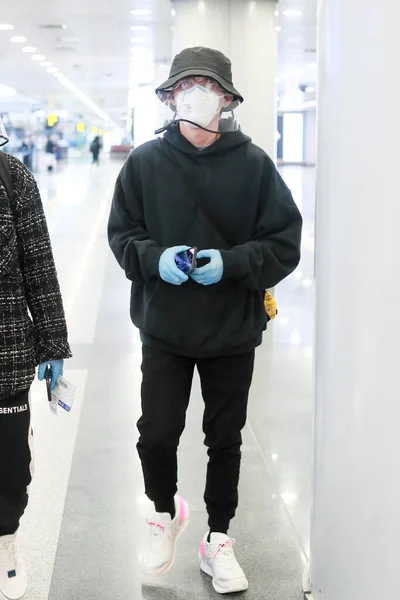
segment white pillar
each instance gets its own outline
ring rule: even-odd
[[[168,79],[171,65],[171,57],[167,60],[160,60],[155,63],[154,88],[158,88],[156,87]],[[153,89],[153,102],[155,102],[155,110],[156,120],[155,129],[162,127],[167,117],[165,106],[156,96]]]
[[[371,600],[400,598],[400,396],[399,392],[400,372],[400,261],[399,240],[400,206],[399,194],[400,82],[398,74],[400,3],[386,0],[321,0],[319,19],[319,113],[316,245],[317,310],[316,323],[315,475],[311,542],[311,577],[314,600]]]
[[[158,127],[157,116],[157,105],[155,100],[154,87],[153,83],[146,85],[138,86],[135,91],[134,116],[134,143],[136,147],[154,138],[154,130]]]
[[[252,137],[254,142],[268,152],[271,157],[275,159],[276,149],[275,133],[276,129],[276,87],[275,83],[276,65],[275,0],[176,0],[174,5],[176,13],[174,21],[173,42],[175,54],[184,48],[200,45],[220,50],[232,60],[234,84],[246,99],[240,110],[240,121],[243,131]]]

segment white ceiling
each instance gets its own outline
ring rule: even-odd
[[[153,63],[169,61],[172,44],[171,0],[23,0],[24,9],[18,0],[0,0],[0,23],[11,23],[14,27],[13,31],[0,31],[0,84],[15,88],[18,92],[35,100],[39,106],[46,104],[84,115],[88,113],[88,109],[52,75],[21,50],[24,45],[33,46],[115,122],[125,121],[129,88],[132,83],[132,68],[136,84],[153,83]],[[278,78],[281,94],[288,81],[296,85],[300,83],[315,85],[316,69],[310,63],[315,63],[316,33],[316,0],[281,0],[276,6],[280,13],[276,24],[282,28],[278,34],[279,57]],[[136,59],[132,65],[131,40],[134,36],[141,38],[140,45],[145,47],[136,51]],[[304,14],[301,18],[284,17],[283,12],[290,8],[300,8]],[[132,16],[131,9],[146,8],[153,10],[151,16]],[[10,37],[18,35],[25,36],[28,41],[23,44],[10,43]],[[148,25],[150,30],[143,32],[131,32],[131,25]]]
[[[140,54],[135,66],[138,82],[152,79],[152,75],[146,68],[152,61],[170,58],[171,38],[171,8],[168,0],[50,0],[24,0],[24,10],[18,0],[0,0],[0,22],[13,24],[14,31],[0,31],[0,62],[1,84],[9,86],[24,94],[37,100],[39,105],[45,103],[86,114],[87,108],[38,63],[31,60],[31,55],[22,53],[23,46],[32,46],[90,98],[95,104],[115,121],[121,121],[122,113],[126,114],[130,78],[131,52],[130,54],[131,38],[140,36],[147,51],[145,61]],[[150,17],[131,16],[130,11],[136,7],[153,9]],[[133,32],[130,27],[137,24],[149,25],[149,32]],[[19,35],[27,37],[25,44],[10,43],[10,37]]]
[[[276,25],[282,29],[278,33],[278,80],[281,90],[285,88],[285,81],[295,85],[303,84],[315,87],[317,74],[316,65],[317,23],[317,0],[280,0],[277,6],[279,13]],[[304,15],[300,17],[292,17],[284,16],[284,12],[290,9],[300,9]]]

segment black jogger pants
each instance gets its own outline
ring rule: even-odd
[[[16,394],[0,398],[0,536],[12,534],[16,532],[19,527],[19,523],[28,503],[27,489],[31,481],[31,466],[32,458],[30,444],[32,434],[30,420],[29,391],[24,391]]]
[[[227,356],[215,358],[195,359],[167,353],[153,347],[143,346],[142,416],[138,423],[140,436],[138,448],[144,475],[146,494],[153,502],[160,503],[168,502],[177,493],[177,451],[181,435],[185,427],[186,412],[188,407],[194,371],[196,364],[199,372],[205,406],[203,428],[209,459],[205,494],[204,498],[209,516],[209,526],[212,531],[221,532],[227,531],[238,507],[238,487],[240,471],[242,437],[241,432],[246,423],[248,398],[253,374],[255,351],[235,356]]]

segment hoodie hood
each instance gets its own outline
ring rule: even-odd
[[[200,150],[194,146],[181,134],[180,130],[179,123],[174,123],[165,131],[164,138],[166,142],[177,150],[186,154],[199,157],[211,154],[226,154],[239,147],[251,143],[251,138],[243,133],[241,130],[223,133],[219,139],[210,146]]]

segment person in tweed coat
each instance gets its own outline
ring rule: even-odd
[[[3,155],[6,159],[7,173],[11,178],[13,194],[7,193],[7,186],[0,179],[0,590],[6,598],[13,599],[21,598],[25,593],[27,585],[26,569],[17,549],[16,536],[20,521],[28,502],[27,489],[31,481],[31,465],[33,461],[30,448],[31,436],[29,390],[35,375],[35,367],[39,365],[39,380],[44,378],[46,367],[50,367],[52,389],[63,369],[63,360],[71,356],[61,295],[48,232],[38,188],[33,177],[20,161],[11,156]],[[7,140],[5,132],[0,120],[0,145]]]

